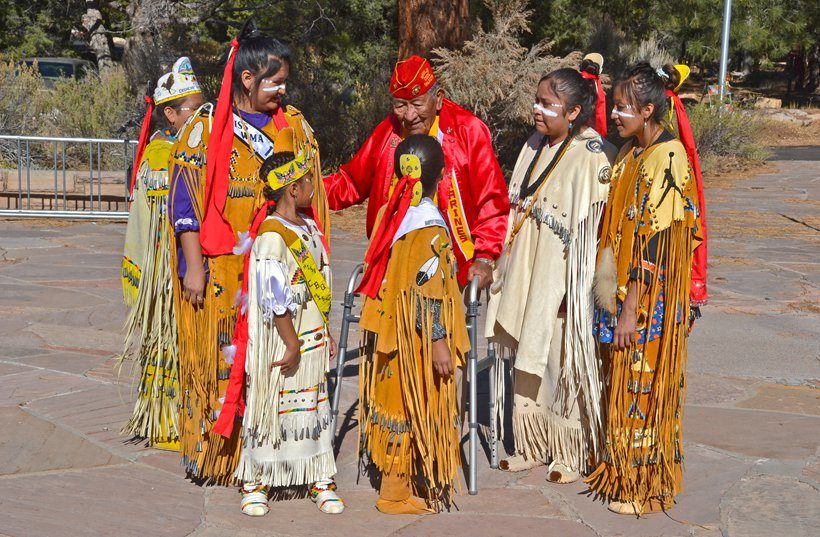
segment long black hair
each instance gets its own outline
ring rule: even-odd
[[[232,89],[235,98],[244,94],[245,90],[241,78],[241,73],[246,70],[254,74],[254,81],[252,88],[257,87],[261,80],[276,73],[281,69],[283,64],[291,65],[291,52],[288,46],[276,39],[263,34],[258,29],[254,21],[250,19],[244,25],[237,39],[239,45],[234,62],[233,69]]]
[[[680,73],[670,64],[664,65],[660,70],[656,70],[647,62],[639,62],[627,70],[626,75],[615,84],[615,88],[621,91],[628,103],[638,110],[651,103],[654,107],[652,118],[655,122],[660,123],[664,121],[669,105],[669,100],[666,95],[666,90],[676,88],[680,81]]]
[[[416,134],[408,137],[396,146],[394,160],[394,172],[398,178],[403,175],[400,166],[400,156],[409,154],[416,155],[419,159],[421,166],[421,175],[420,180],[424,195],[428,195],[434,192],[444,169],[444,154],[440,144],[436,139],[428,135]]]
[[[594,81],[583,78],[577,70],[570,68],[561,68],[547,74],[540,79],[539,84],[545,81],[549,82],[551,90],[565,102],[564,110],[569,110],[577,106],[581,106],[581,111],[573,123],[570,135],[577,134],[583,126],[587,123],[588,119],[594,115],[597,95]],[[593,64],[597,69],[597,64]]]

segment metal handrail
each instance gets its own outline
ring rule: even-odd
[[[0,135],[0,140],[9,140],[14,141],[18,140],[23,141],[61,142],[82,143],[126,143],[134,145],[138,144],[138,140],[120,139],[92,138],[55,137],[30,136],[4,135]]]
[[[0,201],[4,206],[0,211],[1,217],[18,217],[98,219],[125,220],[128,215],[130,177],[134,164],[136,141],[127,139],[51,136],[31,136],[0,134],[0,141],[8,150],[12,173],[16,172],[16,183],[8,173],[10,179],[0,194]],[[106,179],[113,176],[116,180],[104,187],[104,171]]]

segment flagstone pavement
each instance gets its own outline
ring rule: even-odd
[[[556,485],[546,483],[544,468],[512,474],[489,469],[484,448],[479,455],[479,494],[456,496],[451,511],[433,517],[385,517],[374,509],[376,494],[365,477],[357,479],[355,407],[357,368],[350,367],[343,385],[338,483],[348,509],[340,516],[322,516],[307,499],[272,502],[272,513],[256,520],[240,514],[236,489],[198,486],[187,480],[176,454],[154,450],[118,434],[131,412],[134,390],[130,368],[116,372],[113,357],[121,350],[124,315],[118,272],[125,225],[109,223],[0,220],[0,534],[14,537],[115,535],[238,537],[270,535],[486,535],[783,537],[820,535],[820,225],[820,150],[813,148],[798,155],[802,160],[776,161],[777,171],[708,191],[711,240],[710,276],[711,302],[690,338],[689,381],[685,419],[685,488],[672,511],[639,519],[615,515],[585,494],[584,484]],[[340,302],[348,275],[363,256],[365,240],[353,232],[336,231],[333,237],[335,282],[334,331],[338,334]],[[479,389],[486,394],[486,378]]]

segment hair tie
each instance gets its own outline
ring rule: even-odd
[[[668,74],[661,68],[657,68],[656,71],[657,75],[663,79],[667,79],[669,78],[669,74]]]
[[[407,176],[416,179],[421,178],[422,172],[420,160],[418,156],[414,154],[402,154],[400,157],[400,170],[403,176]]]

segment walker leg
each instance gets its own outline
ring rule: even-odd
[[[331,404],[331,429],[335,438],[337,431],[337,420],[339,409],[343,374],[347,349],[347,343],[350,324],[349,318],[352,307],[352,296],[348,306],[348,296],[346,294],[339,340],[337,347],[335,380],[333,390],[333,398]]]
[[[477,365],[478,359],[477,338],[478,296],[478,282],[475,278],[470,284],[469,292],[468,315],[467,313],[471,349],[468,356],[469,407],[468,427],[469,431],[469,468],[468,491],[471,495],[477,495],[477,464],[478,430],[477,381]]]
[[[336,358],[337,363],[336,368],[335,383],[333,387],[333,397],[331,403],[331,429],[333,433],[334,441],[337,434],[337,425],[341,393],[342,379],[347,355],[348,339],[351,322],[358,322],[358,317],[352,315],[352,311],[354,304],[356,283],[363,270],[363,265],[360,264],[356,266],[349,279],[347,289],[344,296],[343,306],[342,323],[338,342]]]
[[[496,406],[497,393],[496,378],[497,372],[495,367],[504,367],[496,362],[495,350],[489,342],[488,343],[489,376],[490,382],[489,406],[490,426],[490,436],[489,440],[491,460],[490,461],[490,467],[496,470],[499,466],[498,451],[498,440]]]

